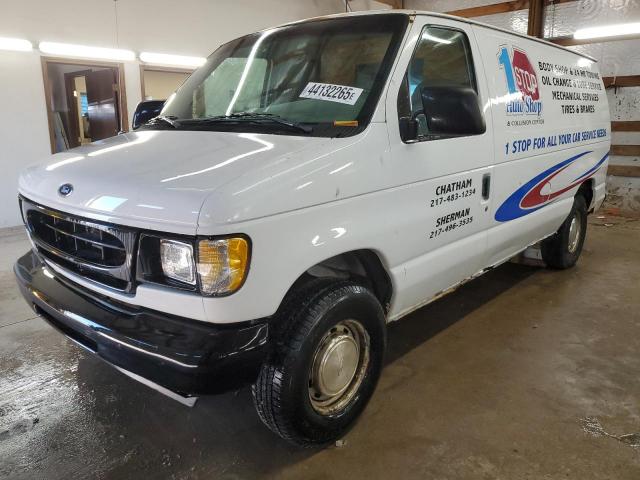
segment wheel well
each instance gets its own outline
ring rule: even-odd
[[[378,255],[370,250],[357,250],[344,253],[325,260],[307,269],[305,273],[299,277],[290,290],[297,290],[301,285],[314,278],[332,278],[355,281],[371,289],[382,305],[384,310],[388,312],[393,291],[392,282]]]
[[[587,207],[587,211],[591,211],[593,196],[593,191],[594,183],[593,179],[589,179],[582,183],[576,195],[581,195],[584,197]]]

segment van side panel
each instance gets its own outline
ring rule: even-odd
[[[585,180],[594,179],[594,205],[599,205],[604,197],[604,185],[610,145],[610,122],[608,105],[604,87],[596,62],[565,50],[485,27],[474,25],[489,85],[495,144],[495,166],[492,181],[492,219],[488,234],[488,265],[499,263],[531,244],[555,232],[569,213],[576,191]]]

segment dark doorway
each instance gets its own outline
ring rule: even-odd
[[[119,132],[128,130],[123,71],[121,64],[76,62],[71,60],[43,59],[43,68],[52,153],[57,153],[77,146],[117,135]]]

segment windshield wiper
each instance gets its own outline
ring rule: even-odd
[[[241,112],[232,114],[196,119],[185,120],[181,123],[191,125],[204,125],[216,123],[232,122],[237,122],[272,123],[288,127],[288,128],[306,133],[310,133],[313,131],[312,127],[287,120],[277,115],[268,113],[261,113]]]
[[[161,124],[165,124],[170,126],[175,129],[180,128],[180,123],[176,121],[177,117],[173,116],[157,116],[147,122],[145,125],[153,126]]]

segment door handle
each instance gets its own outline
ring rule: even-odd
[[[491,179],[491,173],[487,173],[483,175],[482,180],[482,199],[484,200],[488,200],[490,195]]]

